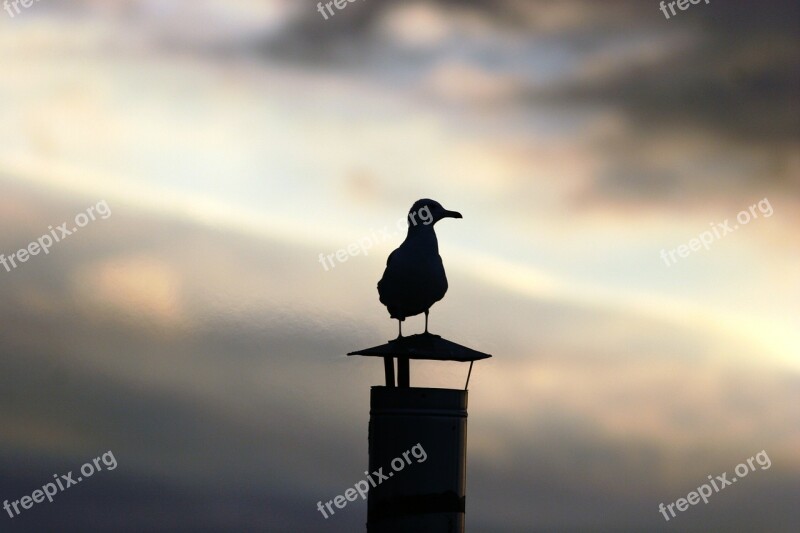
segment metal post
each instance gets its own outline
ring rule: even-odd
[[[393,388],[377,386],[371,388],[371,405],[369,429],[369,472],[378,472],[380,468],[387,478],[377,483],[369,492],[367,532],[372,533],[463,533],[465,520],[467,397],[467,390],[416,388]],[[409,453],[416,445],[418,458]]]
[[[397,360],[398,369],[397,374],[397,386],[406,388],[410,387],[410,365],[408,357],[398,357]]]
[[[491,358],[490,354],[480,352],[429,333],[424,333],[390,341],[386,344],[348,353],[352,355],[383,357],[387,385],[371,387],[369,434],[369,467],[372,481],[372,486],[369,491],[367,531],[371,533],[463,533],[465,524],[467,390],[410,388],[410,359],[423,360],[469,362],[468,385],[473,361]],[[395,387],[393,358],[397,358],[397,383]]]
[[[390,357],[384,357],[384,367],[385,373],[386,387],[395,387],[394,358]]]

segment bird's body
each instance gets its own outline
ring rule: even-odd
[[[460,213],[444,210],[440,204],[431,200],[418,200],[409,213],[409,228],[407,236],[401,246],[392,252],[389,256],[384,274],[377,286],[381,303],[385,304],[391,317],[402,322],[408,317],[426,313],[426,333],[427,331],[427,313],[432,305],[443,298],[448,288],[448,284],[442,260],[439,254],[438,241],[433,227],[436,221],[446,217],[461,218]],[[428,222],[423,224],[415,220],[415,214],[424,214],[428,213]]]
[[[432,226],[427,234],[414,238],[408,238],[389,256],[383,278],[377,283],[381,303],[387,306],[391,318],[403,320],[407,317],[417,315],[429,309],[435,303],[443,298],[448,288],[447,280],[443,264],[438,251],[438,242]]]

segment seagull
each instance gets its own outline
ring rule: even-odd
[[[463,218],[460,213],[444,209],[440,203],[430,199],[420,199],[414,203],[408,214],[408,233],[403,243],[389,255],[383,277],[377,284],[380,300],[387,308],[391,318],[398,320],[399,333],[398,339],[402,337],[402,321],[409,317],[425,312],[425,334],[428,334],[428,318],[430,307],[443,298],[448,288],[446,276],[442,260],[439,254],[437,238],[433,227],[435,223],[444,218]]]

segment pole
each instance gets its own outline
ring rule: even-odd
[[[369,429],[369,472],[382,472],[386,477],[369,490],[367,533],[464,533],[465,523],[467,391],[450,389],[412,388],[374,386],[371,390],[371,405]],[[408,453],[417,450],[414,455]]]
[[[397,375],[398,377],[397,386],[406,388],[410,387],[410,365],[408,357],[400,357],[400,355],[397,359],[398,370]]]
[[[386,387],[395,387],[394,358],[390,357],[384,357],[384,367],[385,373]]]

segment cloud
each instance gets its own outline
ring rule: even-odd
[[[735,4],[699,6],[684,20],[662,21],[655,5],[641,2],[514,1],[382,2],[366,0],[331,21],[322,21],[309,2],[299,19],[288,19],[255,38],[247,18],[261,7],[237,5],[219,29],[246,29],[245,43],[211,32],[212,47],[191,37],[222,9],[206,2],[184,20],[191,3],[153,5],[141,31],[157,45],[142,56],[89,39],[69,38],[69,55],[58,45],[76,30],[53,23],[36,49],[36,26],[14,25],[13,36],[0,39],[8,74],[0,86],[9,111],[2,145],[1,252],[15,249],[108,193],[115,216],[81,232],[49,255],[10,274],[0,271],[0,338],[2,490],[16,497],[105,448],[118,454],[120,470],[72,510],[112,523],[121,514],[139,526],[257,529],[265,519],[286,530],[314,530],[321,523],[312,506],[340,492],[364,470],[368,386],[383,379],[380,362],[343,353],[386,340],[396,330],[374,293],[386,253],[403,238],[397,233],[372,252],[325,272],[316,259],[386,224],[392,224],[424,190],[464,213],[469,226],[438,228],[452,290],[430,315],[433,330],[496,355],[476,366],[471,379],[469,521],[489,531],[571,528],[650,531],[663,526],[655,507],[765,448],[777,467],[698,513],[681,517],[681,529],[703,531],[755,524],[777,531],[796,501],[799,435],[794,302],[797,257],[791,245],[797,169],[791,112],[771,122],[792,86],[794,52],[785,46],[791,33],[780,12]],[[768,194],[776,191],[774,219],[667,273],[656,251],[701,229],[726,205],[738,210]],[[411,375],[417,385],[460,386],[467,375],[465,367],[417,365]],[[189,21],[172,35],[190,54],[162,54],[159,37]],[[351,508],[339,523],[344,531],[363,527],[364,508]],[[63,506],[41,515],[45,531],[63,523]],[[419,20],[428,24],[425,34],[413,33]]]
[[[635,46],[635,40],[617,42],[614,58],[586,49],[582,66],[548,88],[531,90],[531,102],[550,102],[566,108],[580,104],[617,111],[630,126],[618,145],[620,154],[606,153],[613,168],[599,176],[589,192],[598,204],[616,204],[637,201],[671,204],[678,198],[677,190],[690,190],[702,201],[716,201],[718,189],[725,187],[740,199],[746,193],[775,189],[798,200],[800,188],[793,162],[800,133],[800,116],[793,102],[800,89],[800,54],[796,45],[800,33],[786,21],[800,16],[796,3],[779,1],[764,4],[740,3],[704,6],[654,29],[652,20],[643,13],[632,11],[640,25],[655,31],[643,49],[653,51],[645,56],[627,52]],[[620,39],[600,33],[600,51]],[[692,136],[695,148],[680,146],[677,136]],[[668,159],[647,157],[659,143]]]
[[[142,478],[158,482],[176,520],[204,498],[202,491],[186,495],[184,486],[215,486],[216,498],[240,513],[249,509],[248,497],[266,500],[275,514],[294,524],[312,523],[314,502],[338,493],[363,471],[367,387],[382,380],[382,365],[368,358],[344,358],[344,352],[376,343],[375,336],[394,331],[364,276],[380,258],[323,273],[307,245],[264,239],[117,208],[105,231],[88,232],[33,270],[20,271],[13,284],[0,284],[3,301],[0,335],[13,352],[0,360],[0,379],[7,401],[0,405],[8,430],[0,436],[6,454],[35,449],[40,470],[66,471],[101,449],[112,449],[119,460],[121,476],[103,486],[115,491],[108,506],[146,518],[152,510]],[[647,496],[663,501],[702,481],[707,471],[725,471],[764,447],[785,473],[751,484],[746,493],[777,493],[783,480],[800,467],[791,457],[798,441],[797,376],[752,359],[758,347],[726,337],[700,323],[674,324],[627,309],[612,310],[558,297],[502,289],[453,265],[451,294],[433,311],[432,324],[446,336],[462,331],[460,341],[494,353],[496,358],[478,363],[472,377],[470,482],[475,520],[501,529],[537,516],[546,523],[565,523],[577,508],[591,515],[596,526],[613,531],[619,524],[659,518]],[[444,367],[434,371],[420,364],[411,372],[416,385],[452,386],[463,381],[465,368]],[[6,484],[11,494],[24,494],[37,480],[28,468],[24,478]],[[22,216],[42,200],[15,193]],[[29,299],[41,279],[53,279],[48,292]],[[129,320],[131,306],[159,323]],[[618,512],[604,515],[597,498]],[[501,486],[502,499],[484,492]],[[523,493],[530,502],[523,506],[516,495]]]

